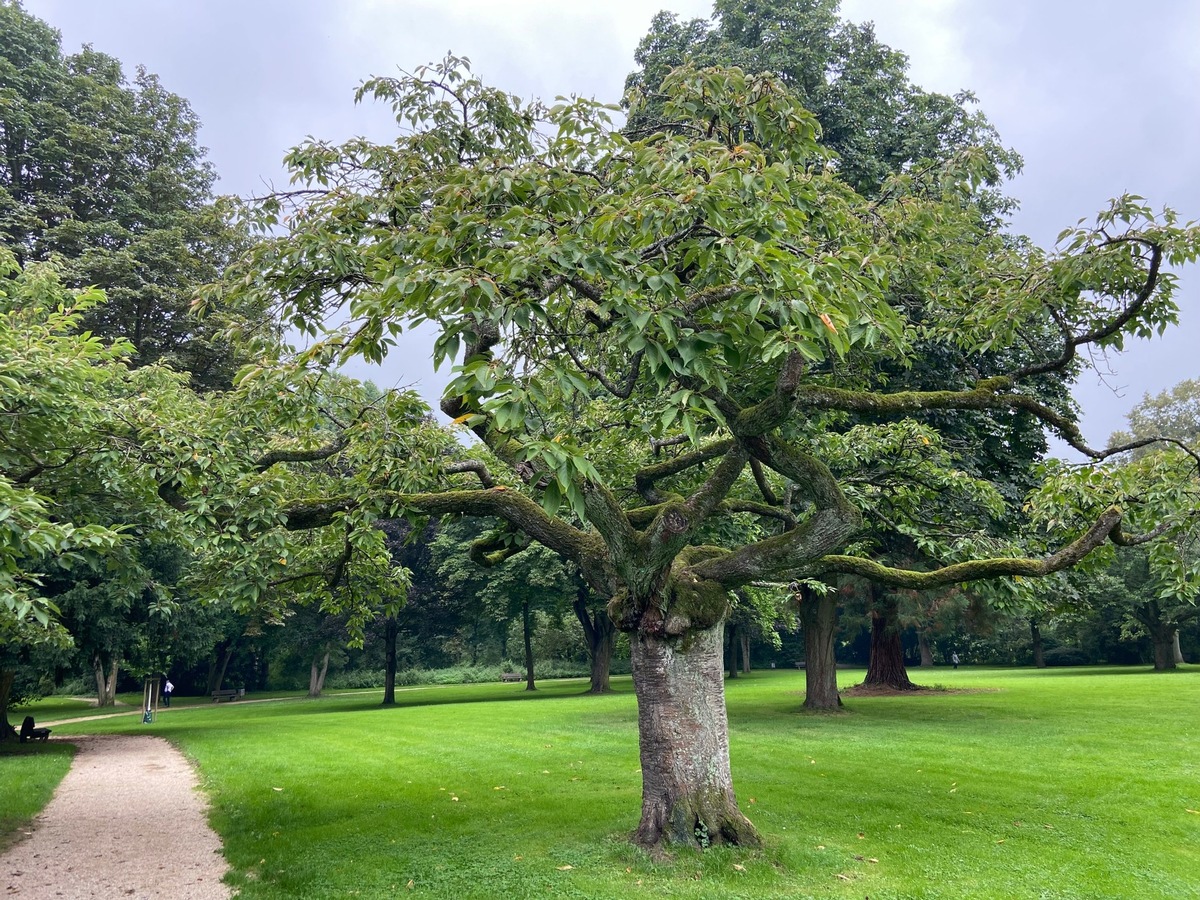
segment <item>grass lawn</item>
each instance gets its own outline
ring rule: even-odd
[[[1200,666],[1165,675],[1122,669],[916,671],[916,680],[953,689],[899,697],[850,698],[846,714],[814,717],[800,712],[803,672],[765,671],[728,683],[733,769],[739,802],[767,839],[764,851],[685,852],[659,864],[627,844],[640,807],[635,704],[627,678],[614,680],[619,693],[604,697],[580,696],[584,681],[550,682],[532,696],[516,685],[427,686],[398,692],[399,706],[383,710],[377,693],[166,710],[152,727],[127,717],[60,727],[55,735],[76,731],[143,731],[169,737],[199,764],[241,897],[560,897],[931,898],[1200,898]]]

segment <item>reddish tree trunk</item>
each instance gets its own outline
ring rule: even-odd
[[[901,691],[916,690],[917,686],[908,677],[904,662],[898,618],[897,604],[892,598],[873,602],[871,612],[872,631],[869,665],[864,685],[885,687]]]
[[[634,840],[648,849],[670,844],[703,848],[720,843],[757,847],[761,842],[753,825],[740,813],[734,795],[729,761],[728,738],[723,689],[723,625],[719,623],[709,629],[687,633],[681,638],[661,638],[643,633],[631,634],[631,660],[637,700],[643,789],[642,817]]]
[[[835,638],[837,623],[837,598],[832,592],[818,595],[807,589],[802,596],[800,610],[805,639],[806,655],[805,669],[806,689],[804,707],[809,710],[824,711],[836,710],[843,706],[838,690],[836,677]]]

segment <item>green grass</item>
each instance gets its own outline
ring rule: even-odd
[[[69,744],[34,742],[23,744],[14,741],[0,742],[0,837],[0,851],[8,846],[25,831],[32,818],[47,804],[57,786],[69,769],[75,748]]]
[[[739,801],[768,841],[764,851],[685,852],[659,864],[627,844],[640,804],[635,705],[627,678],[614,680],[621,693],[604,697],[580,696],[582,681],[547,683],[532,697],[513,684],[418,688],[399,692],[397,708],[381,709],[378,692],[294,701],[171,709],[151,727],[123,717],[55,730],[146,731],[171,738],[197,762],[214,805],[213,818],[243,898],[559,896],[563,897],[930,898],[1200,898],[1200,788],[1200,668],[1190,668],[1162,676],[1139,670],[940,670],[916,679],[953,689],[899,697],[850,698],[846,714],[817,717],[800,712],[802,672],[762,672],[727,684],[734,774]]]

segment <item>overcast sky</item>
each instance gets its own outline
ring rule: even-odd
[[[686,18],[711,14],[711,0],[439,0],[176,0],[26,0],[26,8],[61,30],[67,52],[87,43],[122,60],[130,73],[138,63],[159,75],[166,87],[188,99],[204,124],[201,139],[221,177],[221,192],[255,195],[283,182],[279,161],[286,150],[309,135],[334,141],[358,134],[387,140],[391,119],[382,108],[354,107],[351,92],[363,78],[440,59],[449,50],[469,57],[484,80],[523,96],[585,95],[615,102],[653,13],[665,7]],[[1013,227],[1049,248],[1059,230],[1095,213],[1112,196],[1128,191],[1176,208],[1185,220],[1200,219],[1200,1],[1148,0],[1134,4],[1112,0],[843,0],[842,15],[854,21],[873,20],[882,41],[909,54],[913,81],[931,91],[973,90],[1005,141],[1025,157],[1025,170],[1009,191],[1022,202]],[[1093,444],[1102,444],[1142,395],[1200,375],[1200,267],[1182,273],[1182,328],[1112,359],[1103,380],[1085,373],[1076,392],[1085,412],[1083,430]],[[433,400],[443,379],[432,376],[427,344],[403,344],[382,371],[359,371],[384,387],[415,383]]]

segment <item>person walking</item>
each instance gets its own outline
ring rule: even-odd
[[[952,652],[951,659],[952,664],[954,669],[957,669],[960,661],[959,657],[956,651]]]
[[[163,692],[164,704],[164,708],[169,708],[172,693],[174,689],[174,684],[168,678],[165,681]]]

